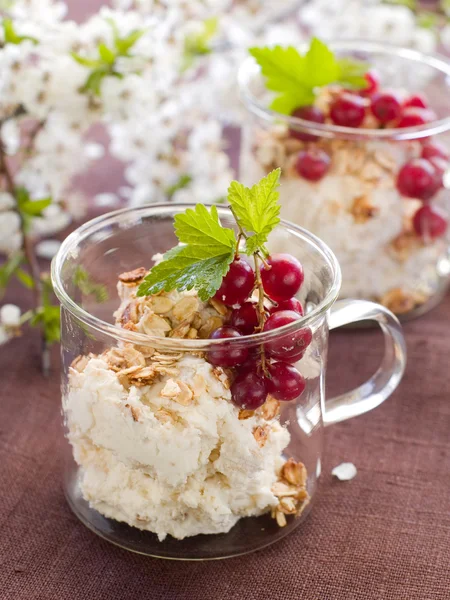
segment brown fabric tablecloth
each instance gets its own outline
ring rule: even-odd
[[[38,369],[38,339],[22,338],[0,348],[0,486],[0,600],[123,600],[220,599],[261,600],[448,600],[450,596],[450,404],[448,400],[450,333],[450,298],[430,314],[405,326],[410,357],[404,382],[390,400],[371,413],[326,430],[327,446],[320,497],[308,520],[287,538],[267,549],[254,554],[218,562],[184,563],[152,559],[126,552],[96,537],[75,518],[66,504],[61,485],[60,391],[57,364],[50,379],[44,380]],[[381,334],[372,330],[341,330],[331,334],[328,383],[331,394],[359,384],[375,369],[381,354]],[[330,477],[331,468],[343,461],[353,461],[359,470],[356,478],[347,484]]]

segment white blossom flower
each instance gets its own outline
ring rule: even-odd
[[[18,327],[20,324],[20,320],[21,312],[19,307],[13,304],[6,304],[0,307],[0,322],[5,328],[12,327]]]

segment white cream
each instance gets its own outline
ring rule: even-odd
[[[282,454],[290,439],[288,431],[275,420],[268,422],[257,416],[239,421],[239,411],[230,401],[230,392],[203,357],[185,356],[175,365],[179,372],[176,379],[190,385],[194,393],[193,403],[185,406],[160,394],[170,379],[167,375],[152,386],[124,388],[102,358],[91,358],[83,372],[71,371],[69,391],[64,400],[65,415],[75,459],[80,466],[79,485],[84,498],[97,510],[104,515],[156,533],[162,541],[168,534],[179,539],[197,534],[227,532],[241,517],[259,515],[270,510],[278,501],[271,490],[283,461]],[[253,433],[254,427],[268,424],[270,429],[266,443],[260,448]],[[171,416],[165,423],[156,417],[165,411]]]

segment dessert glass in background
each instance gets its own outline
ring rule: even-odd
[[[335,304],[341,281],[340,268],[334,255],[319,239],[297,226],[284,222],[272,233],[278,243],[287,243],[290,251],[303,265],[305,278],[298,296],[307,313],[298,321],[279,329],[237,339],[202,339],[227,319],[226,308],[214,301],[200,304],[196,295],[189,292],[171,292],[140,299],[140,317],[132,319],[134,295],[144,271],[138,268],[152,266],[152,257],[177,243],[173,230],[174,215],[185,211],[188,205],[155,205],[118,211],[86,223],[65,240],[52,265],[53,286],[62,304],[62,395],[65,432],[65,492],[71,508],[84,524],[102,537],[129,550],[153,556],[182,559],[222,558],[255,551],[285,536],[302,522],[315,501],[321,469],[324,426],[364,413],[382,403],[400,383],[405,363],[405,344],[398,321],[386,308],[361,300],[343,300]],[[311,342],[295,366],[305,379],[304,392],[289,402],[268,401],[253,414],[231,404],[227,372],[206,362],[204,352],[252,352],[263,345],[267,349],[299,335],[309,328]],[[385,353],[380,367],[369,381],[350,393],[325,401],[325,372],[329,329],[366,319],[378,322],[385,336]],[[235,228],[235,222],[227,208],[218,208],[221,225]],[[190,339],[193,327],[198,339]],[[295,498],[288,492],[295,485]]]
[[[327,243],[336,255],[342,270],[343,281],[340,296],[370,299],[381,303],[404,319],[424,313],[440,301],[448,287],[450,270],[448,232],[433,236],[428,231],[416,232],[413,217],[424,204],[421,200],[404,197],[399,193],[396,183],[399,170],[410,160],[421,156],[423,145],[431,141],[444,145],[450,151],[448,96],[450,83],[450,63],[439,57],[424,55],[417,51],[362,41],[341,41],[329,45],[338,58],[351,58],[366,62],[378,72],[381,88],[389,90],[403,90],[407,96],[424,93],[429,107],[437,115],[437,119],[424,125],[392,129],[379,128],[374,117],[366,117],[363,127],[356,128],[339,126],[329,123],[318,123],[280,114],[268,108],[274,95],[267,91],[260,69],[253,58],[248,58],[241,67],[239,74],[240,93],[249,113],[249,119],[242,133],[240,179],[247,184],[258,179],[275,167],[282,167],[280,194],[282,217],[306,228]],[[299,174],[298,165],[299,152],[320,149],[328,155],[330,161],[324,176],[315,182]],[[443,187],[425,204],[439,211],[447,221],[449,209],[448,173],[443,174]],[[329,101],[329,94],[323,90],[319,93],[318,106]],[[449,162],[438,159],[440,169],[447,171]],[[274,251],[290,251],[281,246]]]

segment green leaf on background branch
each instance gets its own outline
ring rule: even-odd
[[[186,37],[184,44],[184,51],[182,69],[184,71],[191,67],[196,57],[209,54],[212,51],[211,42],[217,32],[218,26],[218,19],[215,17],[204,20],[203,24],[203,30],[196,34],[192,34]]]
[[[2,297],[9,282],[13,276],[17,274],[17,271],[23,260],[23,255],[20,251],[10,256],[6,262],[0,267],[0,297]]]
[[[38,44],[38,40],[32,36],[22,35],[17,34],[14,25],[13,21],[10,19],[3,19],[2,27],[3,25],[4,43],[6,44],[8,43],[17,45],[26,40],[33,42],[34,44]]]
[[[72,277],[73,285],[79,289],[84,295],[93,295],[98,303],[103,303],[109,299],[109,295],[107,289],[104,285],[95,282],[86,269],[78,265]]]
[[[50,197],[34,200],[31,199],[28,190],[22,186],[15,189],[15,194],[18,210],[24,222],[24,228],[26,232],[29,231],[33,218],[39,217],[43,217],[43,211],[52,203],[52,199]]]
[[[192,181],[192,176],[189,174],[181,174],[179,178],[175,183],[170,186],[166,188],[166,193],[170,201],[174,195],[178,191],[187,187]]]
[[[42,305],[33,311],[29,320],[31,327],[38,327],[42,329],[45,339],[48,344],[51,344],[59,341],[60,337],[60,306],[53,304],[54,294],[52,284],[50,278],[47,276],[43,276],[41,280],[42,284]]]
[[[32,277],[24,270],[20,268],[18,268],[15,273],[16,278],[27,288],[29,289],[33,289],[34,287],[34,283]]]
[[[413,11],[417,10],[418,1],[416,0],[382,0],[382,3],[385,4],[391,5],[404,6],[408,8]]]

